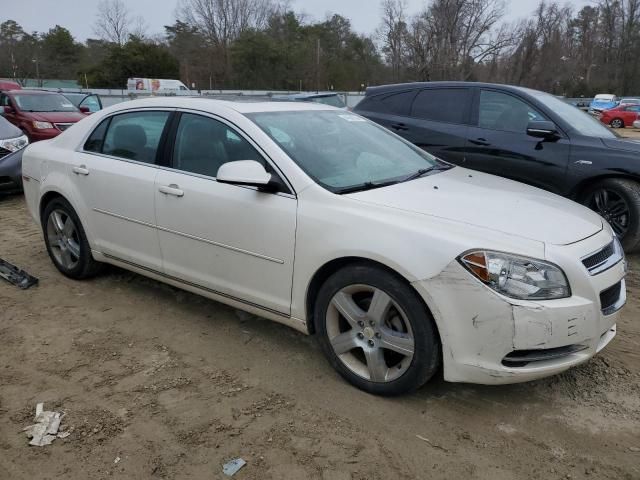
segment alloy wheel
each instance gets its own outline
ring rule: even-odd
[[[326,329],[330,344],[337,357],[350,371],[367,380],[381,383],[390,382],[399,378],[405,373],[411,364],[415,348],[414,335],[407,317],[401,307],[383,290],[367,285],[350,285],[337,292],[332,299],[326,313]]]
[[[56,209],[52,211],[47,220],[47,239],[53,255],[56,261],[67,270],[70,270],[77,266],[80,259],[80,242],[77,228],[72,218],[63,210]]]
[[[623,123],[620,119],[616,119],[611,122],[611,126],[614,128],[621,128],[625,125]]]
[[[605,188],[601,188],[594,191],[591,195],[588,206],[597,212],[608,221],[616,234],[620,238],[624,237],[628,230],[630,221],[630,209],[625,199],[613,190]]]

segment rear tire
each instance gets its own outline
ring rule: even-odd
[[[319,291],[314,312],[315,322],[320,344],[326,357],[341,376],[358,388],[373,394],[388,396],[398,395],[417,390],[433,376],[440,364],[440,346],[436,327],[432,317],[416,292],[402,279],[380,267],[364,264],[356,264],[341,269],[328,278]]]
[[[47,251],[52,261],[58,270],[67,277],[78,280],[93,277],[101,271],[103,264],[93,259],[87,238],[81,223],[75,211],[66,199],[59,197],[49,202],[44,209],[41,220]]]
[[[625,251],[630,254],[640,251],[640,183],[632,180],[617,178],[609,178],[591,187],[581,197],[581,203],[595,211],[608,221],[620,239]]]

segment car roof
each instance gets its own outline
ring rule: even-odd
[[[141,107],[150,108],[154,107],[161,108],[187,108],[205,111],[213,111],[220,108],[232,110],[242,114],[266,112],[301,111],[340,110],[336,108],[321,104],[298,102],[282,102],[252,101],[249,99],[241,101],[235,101],[216,99],[201,97],[180,96],[178,97],[155,97],[136,100],[120,103],[113,107],[111,111],[115,111]]]
[[[303,99],[322,98],[334,96],[338,96],[339,94],[335,92],[319,92],[315,93],[301,93],[282,95],[274,95],[273,98],[276,99]]]
[[[539,91],[523,87],[504,84],[475,82],[451,81],[438,81],[436,82],[416,82],[368,87],[366,91],[366,96],[378,95],[380,94],[429,88],[441,87],[468,87],[491,88],[496,88],[507,91],[514,91],[526,93],[539,93]]]

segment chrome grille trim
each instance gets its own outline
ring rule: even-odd
[[[621,248],[620,243],[614,240],[605,246],[581,259],[582,263],[589,272],[592,277],[605,271],[614,266],[624,259],[624,253]]]

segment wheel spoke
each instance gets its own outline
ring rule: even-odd
[[[391,305],[391,298],[384,292],[382,290],[376,289],[373,295],[370,306],[367,312],[367,317],[371,320],[375,321],[378,325],[382,325],[383,322]]]
[[[60,256],[64,267],[69,268],[73,265],[73,260],[72,260],[70,251],[66,248],[61,248],[60,251]]]
[[[51,216],[53,226],[55,230],[59,235],[62,234],[65,225],[62,219],[62,216],[60,212],[56,211],[55,210]]]
[[[70,217],[67,217],[67,218],[62,229],[62,233],[67,237],[71,237],[72,235],[75,231],[75,227],[74,223]]]
[[[609,207],[609,211],[612,216],[617,217],[621,216],[628,213],[628,209],[626,204],[624,201],[620,200],[616,202],[612,202],[611,206]]]
[[[625,235],[627,229],[626,228],[619,220],[620,219],[612,219],[610,223],[611,226],[615,232],[618,236],[624,236],[624,233]]]
[[[356,332],[353,330],[351,330],[340,334],[335,337],[330,341],[335,353],[339,355],[346,353],[350,351],[358,346],[356,342]]]
[[[410,335],[392,330],[384,326],[381,330],[381,347],[401,354],[407,356],[413,355],[414,351],[414,340]]]
[[[80,258],[80,246],[73,239],[69,239],[68,243],[67,244],[68,249],[71,254],[76,260]]]
[[[358,322],[363,320],[365,317],[365,313],[355,302],[352,296],[344,292],[338,292],[332,300],[332,303],[340,313],[352,327],[358,327]]]
[[[378,382],[383,382],[387,379],[388,369],[384,357],[384,352],[381,348],[364,349],[367,366],[371,381]]]

